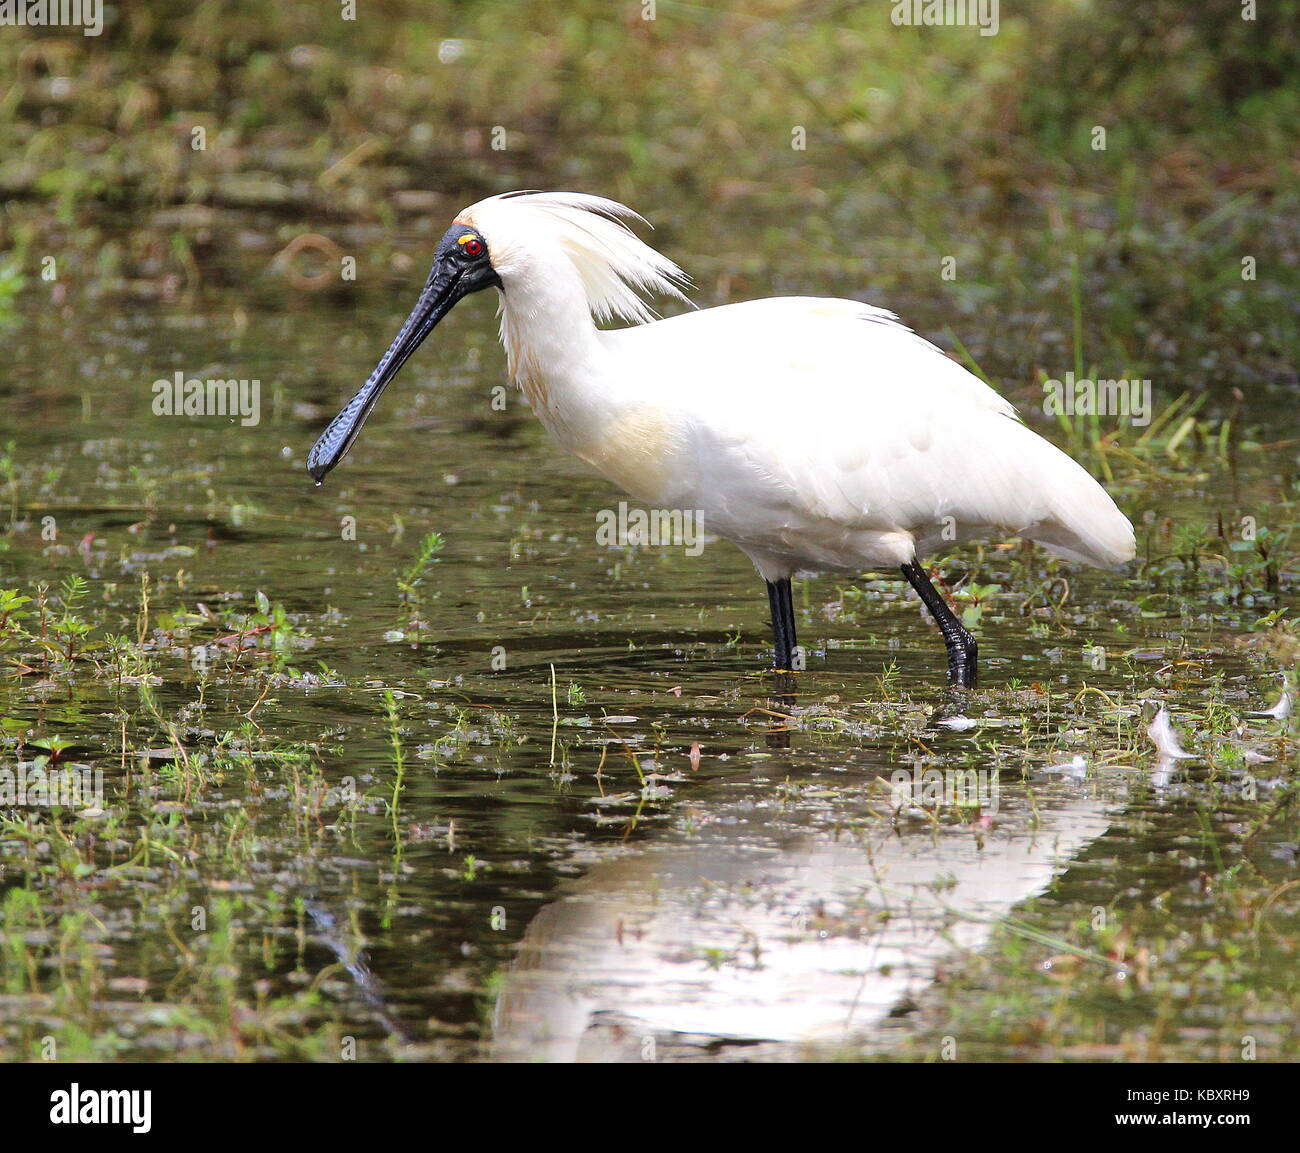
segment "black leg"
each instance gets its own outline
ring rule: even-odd
[[[797,645],[790,578],[767,583],[775,646],[773,668],[779,671],[789,671],[793,670],[795,650]]]
[[[901,571],[939,625],[947,648],[950,683],[965,688],[973,688],[976,682],[978,650],[976,639],[954,614],[943,597],[935,588],[925,573],[916,562],[901,566]]]

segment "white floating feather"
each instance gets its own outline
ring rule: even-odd
[[[1167,708],[1162,705],[1147,730],[1148,735],[1156,746],[1160,759],[1163,761],[1193,758],[1195,754],[1188,753],[1181,746],[1177,732],[1174,728]]]
[[[1284,690],[1278,702],[1270,709],[1257,712],[1251,715],[1271,717],[1280,720],[1287,720],[1292,714],[1293,709],[1292,700],[1292,693],[1288,690]]]

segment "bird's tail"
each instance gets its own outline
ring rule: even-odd
[[[1112,567],[1132,559],[1137,551],[1133,525],[1101,485],[1077,462],[1050,443],[1031,433],[1036,452],[1050,456],[1049,467],[1028,470],[1030,474],[1048,478],[1049,490],[1043,494],[1050,513],[1022,534],[1067,559],[1100,567]]]

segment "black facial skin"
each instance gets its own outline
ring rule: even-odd
[[[364,385],[330,424],[311,450],[307,464],[308,470],[319,486],[325,476],[348,452],[383,390],[425,338],[460,299],[482,289],[501,286],[501,282],[492,266],[486,241],[474,229],[454,223],[439,243],[429,276],[413,309],[394,340]],[[479,246],[476,254],[466,251],[473,247]]]

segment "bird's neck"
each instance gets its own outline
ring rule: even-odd
[[[511,379],[521,388],[538,418],[561,445],[633,496],[649,502],[661,501],[670,478],[669,461],[677,432],[636,388],[637,373],[609,348],[591,318],[584,294],[576,283],[567,292],[531,294],[512,286],[503,294],[502,333]]]
[[[509,378],[523,393],[542,423],[569,448],[577,448],[606,415],[607,400],[601,387],[607,358],[583,295],[580,291],[535,291],[513,285],[502,297],[501,336],[506,353]]]

